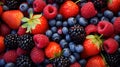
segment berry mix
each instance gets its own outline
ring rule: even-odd
[[[0,0],[0,67],[120,67],[120,13],[120,0]]]

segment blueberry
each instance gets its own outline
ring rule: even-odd
[[[63,0],[55,0],[56,3],[61,4],[65,1]]]
[[[100,18],[104,15],[102,13],[98,13],[97,16],[98,17]]]
[[[73,54],[78,61],[80,58],[80,54],[78,53],[73,53]]]
[[[66,34],[64,35],[68,34],[68,28],[67,27],[63,27],[62,30],[63,34]]]
[[[62,26],[62,21],[57,21],[56,24],[57,28],[58,27]]]
[[[100,20],[96,17],[92,18],[91,17],[90,23],[93,24],[97,24],[99,21]]]
[[[20,8],[20,10],[24,12],[25,10],[26,12],[28,8],[28,4],[26,3],[22,3],[19,8]]]
[[[83,51],[83,46],[79,44],[75,46],[75,51],[79,53]]]
[[[65,57],[69,57],[71,54],[71,52],[69,48],[64,48],[63,50],[63,54]]]
[[[7,67],[15,67],[15,64],[13,63],[8,63],[4,66]]]
[[[81,59],[79,62],[81,65],[83,67],[85,66],[87,61],[85,59]]]
[[[73,63],[76,61],[76,57],[75,59],[74,55],[70,55],[69,58],[70,62]]]
[[[57,42],[61,41],[59,40],[61,39],[59,34],[58,33],[54,33],[52,37],[52,40]]]
[[[60,40],[60,44],[62,48],[66,48],[68,44],[65,39],[61,39],[63,40]]]
[[[68,33],[65,37],[66,41],[69,42],[71,41],[71,38],[69,34]]]
[[[76,22],[75,18],[71,17],[67,19],[69,20],[67,21],[69,26],[74,26],[74,25]]]
[[[0,59],[0,67],[4,67],[5,63],[4,59]]]
[[[58,4],[54,3],[52,5],[57,8],[59,8]]]
[[[104,21],[109,21],[109,19],[107,17],[103,16],[102,18],[101,16],[101,21],[106,20]]]
[[[56,20],[54,19],[50,20],[49,19],[49,24],[51,27],[55,26],[56,22]]]
[[[29,4],[32,4],[34,0],[27,0],[28,5]]]
[[[110,19],[112,19],[114,15],[112,11],[108,10],[104,11],[104,16]]]
[[[67,27],[68,25],[67,21],[64,21],[63,23],[63,27]]]
[[[114,38],[116,41],[120,43],[120,36],[119,35],[115,35]]]
[[[113,17],[111,20],[112,23],[114,23],[114,22],[116,18],[117,17]]]
[[[34,13],[34,12],[33,8],[28,8],[28,11],[27,11],[29,15],[31,11],[32,12]]]
[[[3,9],[4,11],[9,10],[9,7],[5,5],[3,5]]]
[[[80,17],[82,17],[78,14],[76,17],[76,21],[78,22]]]
[[[16,30],[12,30],[11,33],[12,34],[16,34],[18,32]]]
[[[46,36],[51,37],[52,35],[52,31],[51,30],[47,30],[46,32]]]
[[[120,12],[119,10],[118,15],[120,18]]]
[[[72,42],[70,42],[69,45],[70,50],[73,52],[75,51],[75,44]]]
[[[62,15],[61,14],[57,14],[56,19],[57,21],[61,21],[62,19]]]
[[[85,18],[81,17],[79,19],[79,24],[83,26],[85,26],[89,23],[88,22]]]
[[[50,60],[49,59],[45,59],[44,62],[44,64],[46,64],[50,63]]]
[[[51,27],[52,32],[55,33],[57,32],[57,27]]]

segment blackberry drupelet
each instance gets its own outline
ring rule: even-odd
[[[15,9],[19,8],[20,3],[19,0],[5,0],[5,5],[10,9]]]
[[[91,0],[93,3],[95,7],[98,11],[100,11],[107,6],[107,0]]]
[[[16,63],[17,67],[32,67],[33,63],[29,56],[27,55],[22,55],[16,59]]]
[[[77,44],[83,44],[81,43],[85,40],[86,34],[84,29],[85,28],[77,24],[76,25],[75,24],[73,28],[72,26],[69,30],[69,33],[72,40],[74,42]]]
[[[26,35],[23,35],[20,37],[19,44],[18,46],[22,49],[30,51],[34,46],[34,43],[32,35],[28,34],[24,34]]]
[[[120,63],[120,54],[117,50],[114,54],[109,54],[104,51],[102,53],[106,61],[110,67],[117,67]]]
[[[4,42],[7,49],[16,49],[18,47],[18,43],[19,37],[17,34],[9,34],[5,37]]]
[[[67,58],[69,57],[60,56],[58,57],[57,57],[53,59],[52,60],[53,67],[69,67],[70,63],[69,59]]]

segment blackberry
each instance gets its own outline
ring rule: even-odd
[[[23,49],[25,50],[29,50],[28,51],[32,49],[34,47],[34,43],[32,35],[28,34],[24,34],[26,35],[23,35],[20,37],[19,44],[18,46]]]
[[[5,37],[4,42],[7,49],[16,49],[18,47],[18,43],[19,37],[17,34],[9,34]]]
[[[95,7],[98,11],[102,11],[100,10],[104,8],[107,6],[107,0],[91,0],[93,3]]]
[[[53,67],[69,67],[70,63],[69,59],[67,58],[69,57],[59,56],[61,57],[57,57],[53,59],[52,60]]]
[[[5,5],[10,9],[17,9],[18,8],[20,4],[19,0],[5,0]]]
[[[102,53],[106,61],[110,67],[117,67],[120,63],[120,54],[117,50],[114,54],[109,54],[104,51]]]
[[[17,67],[32,67],[33,63],[29,56],[27,55],[23,55],[19,56],[16,60],[16,63]]]
[[[76,25],[75,24],[73,28],[72,26],[69,30],[69,33],[71,38],[73,41],[74,42],[77,44],[81,44],[84,40],[86,36],[86,34],[84,29],[85,28],[77,24]]]

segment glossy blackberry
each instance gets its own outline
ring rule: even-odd
[[[107,5],[107,0],[91,0],[93,3],[95,7],[98,11],[101,11],[101,9],[106,7]]]
[[[20,4],[19,0],[5,0],[5,5],[10,9],[17,9],[18,8]]]
[[[34,43],[33,40],[32,35],[28,34],[24,34],[26,35],[22,35],[20,38],[19,45],[19,47],[25,50],[29,50],[28,51],[32,49],[34,47]]]
[[[84,40],[86,36],[86,34],[84,29],[85,28],[77,24],[75,26],[70,28],[69,31],[70,36],[72,40],[73,41],[77,44],[82,44],[82,43]]]
[[[9,34],[5,37],[4,42],[7,49],[16,49],[18,47],[18,43],[19,37],[17,34]]]
[[[29,56],[27,55],[22,55],[16,59],[16,63],[17,67],[32,67],[33,63]]]
[[[53,59],[52,60],[53,67],[69,67],[70,63],[69,59],[67,57],[61,56],[59,57],[57,57]]]
[[[102,53],[105,58],[106,61],[110,67],[117,67],[120,63],[120,54],[117,50],[114,54],[109,54],[104,51]]]

